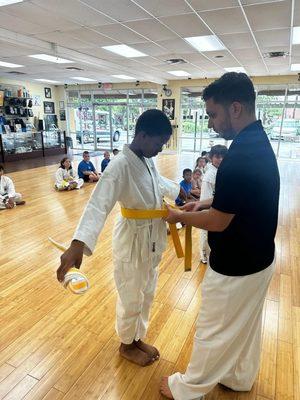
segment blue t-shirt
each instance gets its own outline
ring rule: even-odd
[[[183,188],[187,195],[189,195],[192,189],[192,184],[191,182],[189,183],[184,180],[183,179],[180,183],[180,186]],[[178,196],[175,201],[176,205],[181,206],[184,204],[181,198]]]
[[[79,178],[84,178],[85,174],[82,172],[87,171],[95,172],[95,168],[92,162],[91,161],[85,162],[87,161],[83,160],[79,163],[78,168],[78,174]]]
[[[101,172],[103,173],[110,161],[110,159],[103,159],[101,163]]]

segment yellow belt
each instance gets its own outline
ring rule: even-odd
[[[186,271],[191,271],[192,247],[192,238],[191,233],[192,231],[191,226],[185,226],[185,253],[183,251],[177,229],[175,224],[169,224],[170,231],[177,257],[180,258],[185,258],[184,266]],[[121,207],[121,214],[124,218],[131,219],[160,219],[168,216],[168,209],[151,209],[149,210],[129,209]]]

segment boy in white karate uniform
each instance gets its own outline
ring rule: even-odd
[[[11,209],[15,207],[15,205],[22,205],[26,203],[22,199],[22,195],[19,193],[15,193],[15,188],[13,182],[9,177],[4,175],[4,169],[3,165],[0,165],[0,209]]]
[[[225,145],[215,145],[210,149],[209,156],[211,161],[212,162],[208,164],[207,169],[203,177],[201,187],[200,201],[211,199],[214,197],[217,171],[222,161],[228,150]],[[206,264],[208,259],[207,258],[209,249],[207,241],[207,231],[200,228],[200,259],[203,264]]]
[[[138,119],[135,130],[135,137],[130,145],[125,145],[122,153],[112,160],[106,168],[91,197],[81,218],[70,247],[61,257],[61,264],[57,272],[59,281],[63,281],[65,273],[73,266],[79,267],[81,263],[83,254],[91,255],[95,247],[97,239],[104,225],[106,218],[117,201],[122,208],[142,210],[161,209],[163,205],[163,197],[166,196],[174,201],[180,191],[179,185],[159,175],[151,158],[157,155],[161,151],[163,146],[169,139],[172,133],[171,125],[167,117],[159,110],[147,110]],[[142,366],[151,365],[159,356],[158,350],[142,341],[146,334],[148,324],[149,314],[155,291],[158,273],[157,268],[166,245],[166,223],[161,219],[129,219],[119,216],[114,229],[113,240],[114,277],[118,291],[116,329],[121,341],[120,354],[127,359]]]

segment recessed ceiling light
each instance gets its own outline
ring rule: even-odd
[[[22,0],[0,0],[0,6],[2,6],[18,3],[24,1]]]
[[[239,72],[246,73],[246,70],[242,67],[229,67],[227,68],[223,68],[228,72]]]
[[[293,27],[292,40],[292,44],[300,44],[300,26],[298,27]]]
[[[60,82],[54,80],[46,79],[38,78],[40,79],[33,79],[36,81],[48,83],[51,83],[56,84]]]
[[[94,79],[89,78],[85,77],[71,77],[70,79],[78,80],[79,81],[92,82],[96,82],[96,80]]]
[[[201,52],[212,51],[222,50],[226,49],[222,42],[214,35],[206,35],[208,36],[204,36],[188,37],[184,39],[196,49]]]
[[[29,55],[28,57],[34,58],[42,60],[56,63],[61,64],[68,63],[72,63],[74,62],[66,59],[65,59],[54,56],[49,55],[45,54],[36,54],[34,55]]]
[[[300,64],[299,63],[297,64],[291,64],[291,71],[300,71]]]
[[[137,78],[129,76],[125,75],[122,75],[122,74],[120,75],[112,75],[112,77],[113,77],[126,80],[130,80],[134,79],[133,80]]]
[[[126,45],[113,45],[111,46],[103,46],[102,48],[106,50],[110,51],[117,54],[128,58],[135,57],[142,57],[147,56],[147,55],[133,48]]]
[[[167,71],[168,73],[173,75],[176,76],[181,77],[186,76],[190,76],[191,74],[185,71],[181,70],[176,70],[174,71]]]
[[[0,61],[0,66],[10,68],[16,68],[25,67],[22,65],[11,63]]]

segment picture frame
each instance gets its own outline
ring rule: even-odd
[[[49,88],[45,87],[44,90],[45,98],[49,98],[51,99],[52,97],[51,88]]]
[[[169,119],[170,120],[174,120],[175,116],[175,99],[163,99],[162,102],[162,110]]]
[[[60,109],[59,114],[60,121],[66,121],[66,114],[65,110],[61,110]]]
[[[42,100],[40,95],[33,95],[32,103],[33,107],[38,107],[42,106]]]
[[[59,101],[59,108],[60,110],[64,110],[65,108],[65,102],[63,101]]]
[[[54,102],[52,102],[44,101],[44,114],[55,114],[55,106]]]

